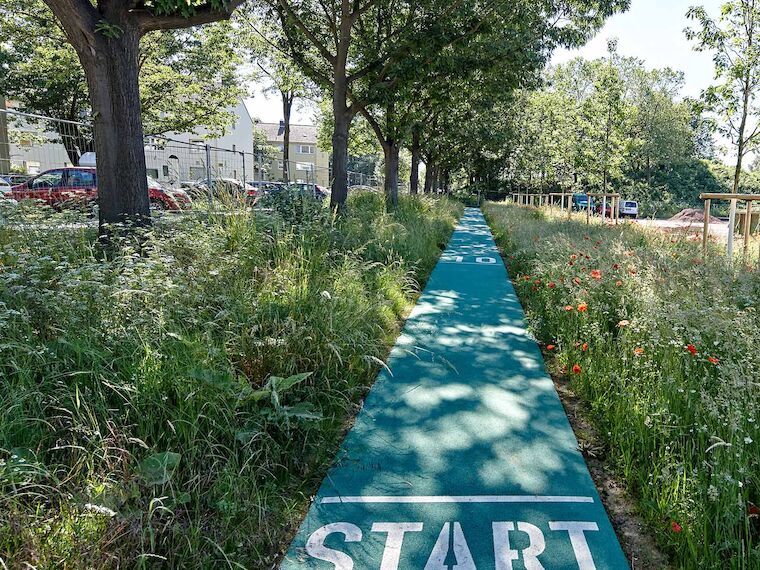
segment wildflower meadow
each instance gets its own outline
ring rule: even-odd
[[[96,231],[46,213],[43,220],[23,218],[23,208],[14,209],[0,229],[0,432],[0,559],[11,568],[273,568],[336,452],[347,423],[374,378],[406,315],[447,241],[462,208],[453,201],[403,197],[396,212],[387,215],[382,194],[357,193],[338,221],[324,205],[293,222],[292,212],[249,213],[206,218],[189,217],[153,227],[137,252],[128,241],[113,259],[103,260],[95,244]]]
[[[570,377],[572,388],[586,404],[587,414],[604,439],[606,460],[625,483],[641,511],[678,568],[760,568],[760,351],[760,273],[729,265],[715,250],[704,261],[699,243],[686,237],[642,229],[634,224],[587,226],[584,219],[500,203],[489,203],[483,208],[500,245],[533,333],[542,344],[552,373]]]

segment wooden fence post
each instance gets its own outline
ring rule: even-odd
[[[711,203],[711,199],[707,199],[706,198],[704,208],[703,236],[703,258],[706,258],[708,238]]]
[[[745,224],[744,231],[743,260],[746,264],[747,261],[748,251],[750,235],[751,222],[752,202],[750,199],[745,202],[746,206]]]

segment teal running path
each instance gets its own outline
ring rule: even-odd
[[[623,570],[629,567],[593,483],[536,342],[527,333],[523,312],[481,210],[467,209],[391,353],[386,371],[381,372],[281,564],[281,570],[541,570]]]

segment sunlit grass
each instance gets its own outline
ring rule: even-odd
[[[0,535],[0,558],[11,568],[169,567],[265,569],[273,566],[329,465],[350,415],[354,413],[453,228],[462,206],[445,200],[402,198],[398,212],[387,215],[381,195],[356,195],[345,215],[338,219],[313,204],[253,216],[249,210],[210,218],[186,216],[151,229],[144,256],[126,249],[114,261],[104,262],[93,244],[94,228],[62,227],[60,214],[23,212],[25,225],[0,224]]]
[[[586,402],[590,417],[606,440],[607,457],[635,495],[641,509],[678,568],[743,569],[760,567],[760,428],[760,274],[736,264],[729,266],[718,244],[711,242],[706,262],[702,259],[701,241],[690,234],[673,235],[628,224],[604,227],[597,223],[586,227],[585,218],[563,216],[492,202],[485,207],[487,218],[507,256],[509,270],[536,337],[543,343],[553,371],[571,376],[573,387]]]

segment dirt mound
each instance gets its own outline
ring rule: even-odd
[[[704,210],[687,208],[670,218],[670,221],[695,222],[704,222]],[[710,219],[710,223],[719,223],[721,220],[711,215]]]

